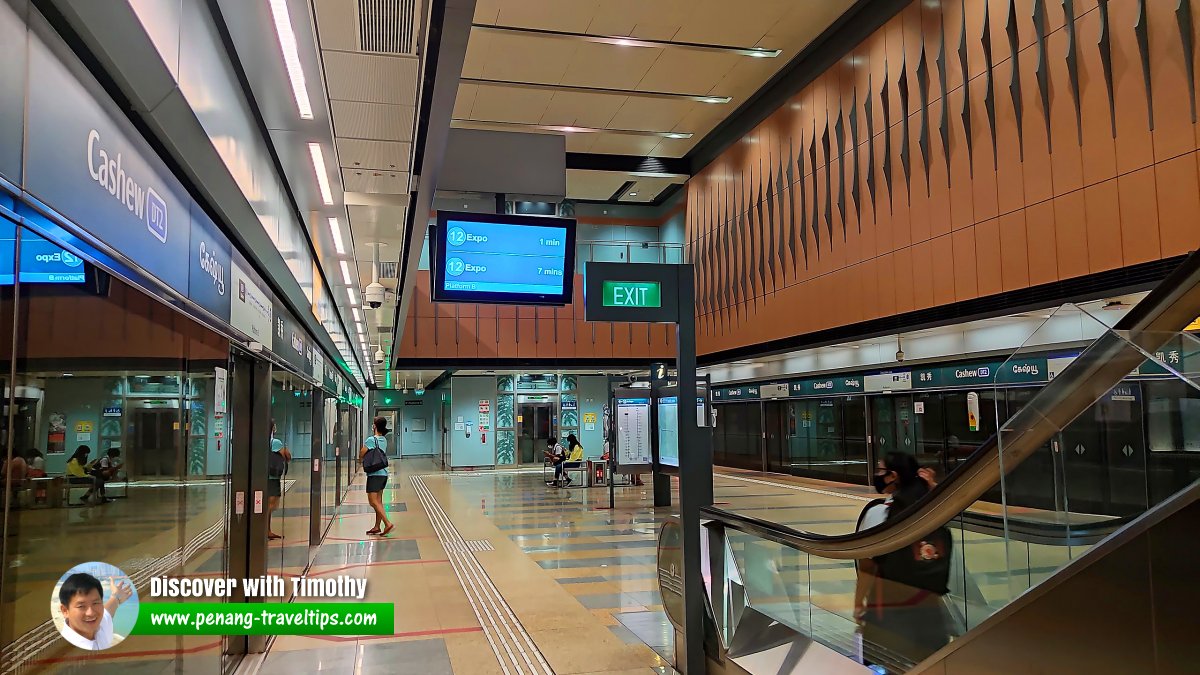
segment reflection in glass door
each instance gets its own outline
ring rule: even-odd
[[[912,397],[907,395],[877,397],[871,400],[873,443],[877,461],[890,452],[902,452],[915,455],[917,448],[918,428],[918,419],[914,414]]]
[[[518,455],[520,464],[543,464],[543,450],[546,446],[549,438],[555,435],[552,420],[552,406],[548,403],[521,403],[518,407],[517,425],[518,429]]]

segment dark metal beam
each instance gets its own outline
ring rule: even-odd
[[[399,261],[398,298],[392,326],[393,336],[402,336],[408,306],[412,299],[422,246],[428,224],[428,215],[433,207],[437,178],[441,171],[455,103],[477,0],[437,0],[431,4],[422,93],[419,109],[417,136],[414,140],[414,167],[420,180],[407,211],[404,238],[405,257]],[[393,340],[388,361],[395,360],[397,340]]]
[[[681,158],[667,158],[621,155],[568,152],[566,156],[566,169],[620,172],[649,175],[678,176],[690,176],[690,162]]]

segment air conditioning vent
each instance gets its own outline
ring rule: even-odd
[[[359,28],[359,41],[361,50],[365,52],[411,55],[416,55],[417,21],[417,12],[418,0],[358,0]]]
[[[398,262],[379,262],[379,274],[382,279],[398,279]]]

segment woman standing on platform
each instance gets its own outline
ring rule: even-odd
[[[375,525],[365,534],[386,536],[393,529],[394,524],[388,520],[382,501],[382,494],[388,480],[388,458],[386,453],[387,445],[386,435],[388,431],[386,418],[381,416],[374,419],[373,424],[375,433],[367,439],[359,454],[359,458],[367,475],[366,490],[368,502],[376,514]],[[379,530],[382,523],[385,527]]]
[[[268,503],[267,510],[268,532],[268,540],[282,539],[282,535],[275,533],[271,530],[272,514],[277,508],[283,492],[282,487],[282,481],[292,457],[291,453],[282,440],[277,437],[277,429],[274,419],[271,423],[270,452],[268,459]]]

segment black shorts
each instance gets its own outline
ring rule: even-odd
[[[368,493],[375,493],[382,492],[384,489],[388,480],[388,476],[367,476],[366,483],[366,487],[365,491]]]
[[[282,479],[272,479],[268,478],[268,497],[282,497]]]

